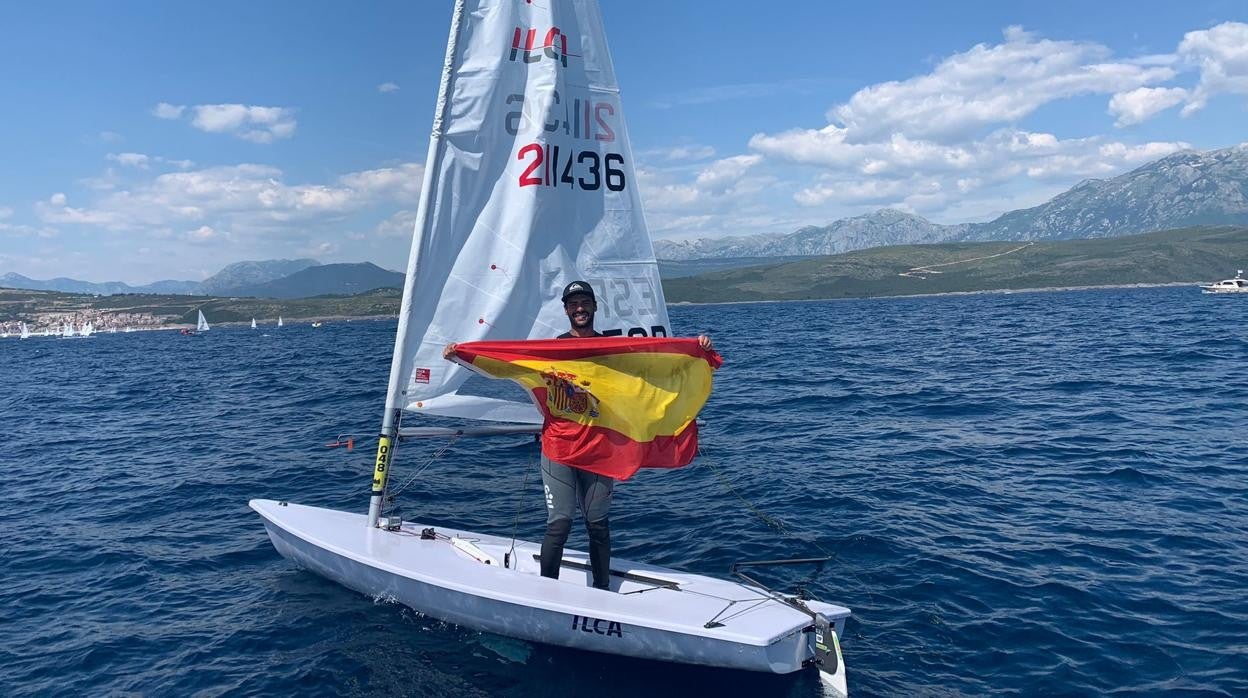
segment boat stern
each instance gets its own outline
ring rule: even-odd
[[[843,635],[846,621],[851,614],[849,609],[838,605],[815,601],[806,601],[807,606],[816,613],[816,622],[813,631],[809,634],[810,649],[813,656],[813,661],[819,672],[825,695],[837,698],[848,698],[846,670],[838,638]]]

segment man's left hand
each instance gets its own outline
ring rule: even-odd
[[[699,335],[698,338],[699,346],[703,349],[709,351],[713,350],[713,345],[711,339],[708,335]]]

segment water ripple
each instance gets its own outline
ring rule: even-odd
[[[617,554],[721,576],[735,560],[835,553],[819,575],[797,569],[776,578],[855,609],[843,644],[855,695],[1100,694],[1248,695],[1248,490],[1244,433],[1248,433],[1248,303],[1212,302],[1188,289],[1125,290],[672,308],[674,325],[688,334],[710,330],[727,360],[707,410],[701,461],[680,471],[644,472],[618,488],[612,515]],[[573,694],[591,687],[599,695],[817,695],[819,681],[809,675],[775,677],[655,664],[537,646],[448,626],[297,570],[276,555],[246,500],[264,496],[363,511],[371,468],[367,437],[356,451],[323,448],[338,433],[372,434],[380,416],[394,327],[389,322],[355,322],[258,334],[224,327],[194,340],[166,333],[105,334],[90,342],[0,341],[0,415],[8,426],[0,479],[0,536],[6,581],[0,589],[0,682],[9,694],[287,694],[512,696]],[[544,516],[530,442],[505,438],[458,445],[402,498],[407,516],[505,535],[540,536]],[[404,445],[401,463],[423,463],[422,445]],[[576,526],[571,545],[585,546],[585,532]]]

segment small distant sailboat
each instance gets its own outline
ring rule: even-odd
[[[205,332],[211,329],[201,309],[198,313],[198,320],[196,330],[198,332]]]
[[[283,327],[283,320],[281,316],[279,316],[279,318],[277,322],[277,327]]]
[[[89,322],[83,326],[79,332],[79,335],[84,338],[91,337],[94,333],[94,328],[93,323]]]
[[[25,322],[20,322],[20,339],[28,339],[31,335],[30,331]]]
[[[251,324],[250,326],[252,330],[258,329],[257,328],[257,324],[255,319],[254,316],[251,320]]]

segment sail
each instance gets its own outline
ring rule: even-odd
[[[94,332],[94,327],[92,322],[88,322],[81,328],[79,332],[80,336],[86,337],[90,337]]]
[[[30,337],[30,332],[25,322],[24,321],[20,323],[20,339],[26,339]]]
[[[211,329],[201,309],[198,313],[197,331],[207,331]]]
[[[74,329],[72,324],[68,323],[63,325],[62,332],[62,336],[67,338],[72,337],[75,335]]]
[[[471,371],[442,359],[443,346],[456,341],[551,338],[569,329],[559,298],[562,287],[577,278],[590,282],[599,301],[595,327],[608,336],[670,336],[671,332],[657,265],[643,215],[621,101],[597,3],[592,0],[548,0],[538,3],[509,0],[463,0],[453,26],[410,258],[392,372],[402,394],[397,403],[408,410],[445,416],[536,423],[542,418],[521,393],[513,400],[480,397],[460,392]]]
[[[283,320],[281,316],[279,316],[279,318],[277,322],[277,327],[283,327]]]
[[[252,318],[251,323],[251,329],[257,329],[257,324],[255,318]]]

